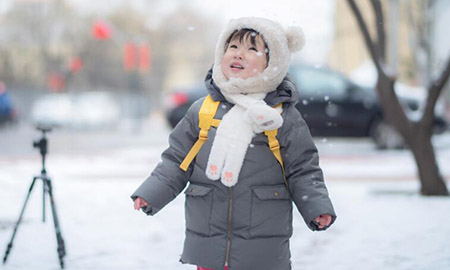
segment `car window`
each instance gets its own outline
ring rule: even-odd
[[[299,90],[301,96],[327,97],[334,98],[341,98],[345,96],[346,92],[347,84],[345,80],[340,76],[331,72],[321,70],[317,69],[297,69],[293,71],[293,75]]]

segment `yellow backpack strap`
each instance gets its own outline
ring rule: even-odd
[[[206,141],[208,136],[208,132],[211,126],[218,126],[221,120],[213,119],[216,113],[220,101],[214,101],[209,94],[203,102],[199,112],[199,125],[200,129],[198,139],[189,152],[186,156],[182,163],[180,164],[180,168],[184,171],[186,171],[193,160],[200,150],[202,146]]]
[[[283,178],[286,186],[289,192],[289,187],[285,173],[284,166],[281,154],[279,142],[277,138],[276,138],[278,130],[276,129],[274,130],[264,131],[265,135],[267,136],[270,149],[275,157],[279,163],[282,169]],[[275,108],[282,108],[282,104],[281,103],[277,105],[276,104]]]

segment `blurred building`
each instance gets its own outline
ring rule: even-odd
[[[427,85],[434,72],[442,69],[442,65],[449,56],[449,46],[450,42],[446,27],[450,24],[450,1],[446,0],[405,1],[400,0],[387,0],[383,2],[384,27],[386,34],[386,47],[387,61],[390,67],[398,72],[399,80],[412,85]],[[365,45],[360,29],[347,1],[336,1],[335,26],[335,36],[328,63],[334,68],[348,74],[371,60]],[[370,1],[356,1],[368,25],[372,37],[376,37],[375,19]]]

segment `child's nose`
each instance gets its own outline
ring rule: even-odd
[[[242,50],[238,50],[235,55],[235,58],[242,59],[243,58],[243,54]]]

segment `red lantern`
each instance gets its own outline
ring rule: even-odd
[[[50,91],[55,92],[60,92],[64,91],[65,87],[65,79],[59,74],[55,72],[51,72],[47,77],[47,85]]]
[[[71,59],[69,66],[69,70],[74,73],[75,73],[81,70],[83,66],[83,64],[82,60],[78,57],[75,57]]]
[[[150,59],[150,50],[148,45],[144,44],[139,47],[139,68],[141,72],[148,72],[150,69],[151,60]]]
[[[149,71],[151,66],[151,59],[149,46],[145,44],[139,46],[131,42],[124,45],[123,58],[123,65],[125,70],[132,70],[139,69],[140,72],[144,73]]]
[[[123,59],[124,69],[127,70],[132,70],[136,65],[136,46],[132,43],[126,43],[124,47],[124,52]]]
[[[92,30],[92,34],[94,38],[101,40],[106,40],[110,38],[111,36],[111,31],[110,27],[104,22],[102,21],[98,21],[93,25]]]

